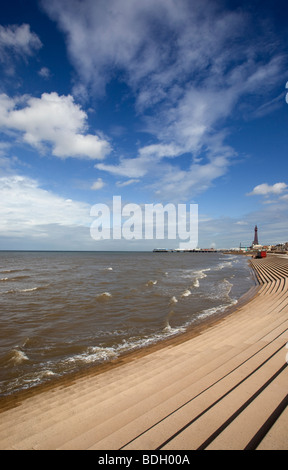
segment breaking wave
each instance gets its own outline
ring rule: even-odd
[[[176,297],[177,296],[173,296],[170,300],[169,304],[172,305],[178,303],[178,301]]]
[[[188,289],[187,289],[182,293],[181,297],[183,298],[187,297],[191,295],[191,291]]]
[[[70,364],[77,364],[81,363],[90,364],[105,362],[119,358],[124,353],[144,348],[153,344],[155,344],[169,337],[185,332],[186,330],[185,326],[177,327],[171,327],[168,321],[166,325],[161,332],[139,338],[135,337],[132,337],[128,339],[123,339],[121,343],[110,347],[93,346],[86,349],[83,353],[71,356],[65,360],[65,363]]]
[[[104,292],[102,293],[101,293],[96,296],[96,300],[100,301],[98,302],[103,302],[108,300],[112,298],[112,294],[109,292]]]
[[[156,280],[149,280],[146,284],[146,286],[151,286],[156,285],[158,281]]]
[[[45,289],[46,289],[47,286],[37,286],[39,287],[25,288],[11,289],[3,292],[0,294],[16,294],[29,293],[39,291]]]
[[[25,362],[29,361],[29,357],[22,351],[18,349],[13,349],[5,356],[1,362],[4,364],[1,366],[7,367],[20,365],[24,362]]]
[[[211,316],[217,314],[215,313],[219,313],[223,312],[234,305],[235,305],[239,302],[235,299],[233,300],[231,300],[230,304],[222,305],[204,310],[198,315],[198,319],[203,319]]]

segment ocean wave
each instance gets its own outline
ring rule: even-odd
[[[11,352],[10,356],[8,360],[8,363],[13,365],[14,366],[18,365],[26,361],[29,361],[29,359],[27,355],[22,351],[17,349],[13,349]]]
[[[22,272],[29,271],[29,269],[28,268],[18,269],[14,268],[16,269],[8,269],[2,270],[0,271],[1,275],[3,273],[7,274],[5,273],[13,273]]]
[[[211,300],[220,299],[231,301],[230,294],[233,284],[229,281],[227,279],[223,279],[222,281],[217,284],[208,296],[208,298],[213,299]]]
[[[71,357],[66,360],[66,363],[80,363],[78,362],[87,363],[91,363],[105,361],[117,358],[118,354],[116,350],[112,347],[89,347],[86,351],[81,354],[78,354]]]
[[[30,279],[32,277],[28,275],[19,275],[21,276],[17,276],[11,279],[13,281],[21,281],[26,279]]]
[[[207,276],[206,272],[212,271],[211,270],[211,268],[205,268],[207,269],[199,270],[194,272],[193,275],[195,278],[192,286],[190,287],[195,288],[199,288],[200,286],[200,280],[203,279],[207,278]]]
[[[186,331],[185,326],[176,327],[172,328],[167,320],[166,324],[162,331],[150,335],[144,336],[140,338],[133,338],[133,337],[128,340],[123,340],[123,342],[117,346],[117,350],[119,354],[129,351],[132,351],[136,349],[141,349],[148,346],[159,342],[170,337]]]
[[[185,270],[185,271],[178,274],[178,280],[179,278],[183,279],[187,279],[190,283],[192,279],[194,283],[190,284],[191,289],[200,287],[200,280],[203,279],[207,278],[208,274],[207,273],[212,270],[210,269],[212,268],[204,268],[206,269],[192,270]],[[189,295],[191,294],[186,293]],[[185,294],[184,297],[186,296]]]
[[[111,347],[98,346],[92,347],[88,347],[83,353],[77,354],[66,359],[65,362],[68,365],[73,365],[88,364],[99,363],[114,360],[118,358],[123,354],[132,351],[144,348],[148,346],[159,342],[172,336],[185,332],[186,328],[184,326],[172,328],[168,321],[166,325],[161,332],[139,338],[140,337],[131,337],[128,339],[123,339],[121,343]]]
[[[152,286],[157,284],[159,282],[156,280],[149,280],[146,284],[146,286]]]
[[[29,276],[19,276],[15,277],[9,277],[11,278],[5,277],[0,279],[0,282],[7,282],[5,281],[13,282],[25,279],[29,279]]]
[[[42,379],[46,379],[57,375],[56,373],[49,369],[43,369],[45,370],[41,370],[38,374],[37,377],[34,378],[34,382],[40,382],[44,380]]]
[[[35,292],[41,290],[45,289],[49,286],[36,286],[38,287],[27,288],[19,289],[21,288],[15,289],[11,289],[1,293],[2,295],[7,294],[19,294]]]
[[[96,296],[96,300],[100,301],[101,302],[109,300],[111,297],[112,299],[112,294],[109,292],[104,292],[102,293],[101,293]]]
[[[168,334],[168,336],[176,335],[182,333],[184,333],[186,330],[185,326],[178,327],[174,327],[174,328],[168,323],[165,327],[163,331],[164,331],[164,333]]]
[[[233,299],[227,306],[227,304],[225,305],[223,304],[217,307],[213,307],[205,310],[198,314],[197,318],[199,319],[203,319],[215,314],[218,313],[224,312],[227,309],[238,303],[239,302],[235,299]]]
[[[21,378],[19,377],[13,380],[9,380],[9,384],[6,384],[4,396],[5,395],[9,394],[10,391],[15,393],[16,392],[22,390],[30,389],[32,387],[37,386],[51,380],[51,378],[57,376],[58,374],[48,369],[44,369],[33,373],[29,373]]]
[[[216,270],[221,270],[228,267],[232,267],[233,263],[232,261],[226,261],[224,262],[219,264],[215,269]]]
[[[225,255],[225,259],[228,260],[233,260],[233,261],[237,260],[237,256],[235,255],[228,255],[230,256]]]
[[[188,289],[187,289],[181,294],[181,298],[187,297],[191,295],[191,291]]]
[[[1,281],[4,282],[4,281],[15,282],[22,281],[26,279],[30,279],[30,276],[24,275],[20,276],[12,277],[7,278],[9,277],[5,277],[1,279],[0,278],[0,283]]]
[[[34,287],[34,288],[18,289],[17,288],[17,292],[23,293],[36,291],[42,288],[40,287]]]

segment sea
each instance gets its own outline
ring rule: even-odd
[[[0,396],[5,396],[49,382],[72,373],[113,361],[125,354],[181,334],[238,303],[240,298],[256,283],[246,257],[219,253],[189,253],[169,252],[165,253],[131,252],[0,252]]]

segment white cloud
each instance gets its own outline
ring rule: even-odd
[[[16,175],[8,175],[10,176],[0,177],[0,210],[1,216],[0,235],[5,237],[10,236],[22,238],[28,236],[32,238],[37,237],[42,234],[42,236],[48,236],[53,225],[58,225],[64,227],[88,226],[91,222],[90,213],[90,206],[87,204],[63,198],[49,191],[42,189],[36,180],[24,176]]]
[[[270,185],[266,183],[261,184],[256,186],[248,195],[251,196],[255,196],[253,195],[260,196],[279,195],[283,193],[284,191],[288,189],[288,187],[286,183],[282,182],[280,183],[275,183],[274,185]]]
[[[42,46],[41,40],[39,38],[36,34],[30,31],[30,26],[27,24],[22,24],[21,26],[17,25],[10,25],[5,27],[0,24],[0,59],[5,59],[7,52],[11,51],[15,54],[22,56],[31,56],[35,51],[39,50]]]
[[[174,158],[182,153],[181,147],[171,144],[155,144],[140,148],[138,157],[132,158],[121,158],[119,163],[115,165],[113,164],[106,164],[100,163],[95,165],[96,168],[100,170],[110,172],[111,174],[128,177],[133,180],[154,172],[157,165],[164,157]]]
[[[27,97],[12,99],[4,94],[0,95],[0,128],[20,132],[23,136],[24,143],[25,142],[41,151],[47,150],[47,144],[51,146],[53,155],[62,158],[70,157],[88,159],[103,159],[110,151],[110,146],[108,142],[99,138],[97,135],[86,134],[87,122],[87,115],[74,101],[72,95],[64,96],[60,96],[55,92],[51,93],[43,93],[41,98]]]
[[[114,175],[127,177],[133,179],[143,177],[150,171],[153,163],[153,159],[146,157],[138,157],[134,158],[121,158],[119,164],[113,165],[115,164],[109,164],[99,163],[94,166],[99,170],[108,172]]]
[[[174,158],[179,155],[183,154],[183,147],[177,146],[175,144],[171,143],[169,144],[156,144],[150,145],[140,148],[139,153],[140,157],[144,158],[148,158],[153,157],[154,160],[159,160],[165,157],[170,157]]]
[[[41,77],[45,79],[49,79],[51,77],[51,73],[49,69],[46,67],[42,67],[39,71],[38,73]]]
[[[189,169],[185,171],[171,165],[164,173],[158,182],[154,184],[154,189],[158,195],[167,200],[174,200],[180,197],[183,199],[190,198],[208,189],[216,179],[224,175],[227,171],[230,163],[228,159],[223,156],[219,156],[212,159],[206,163],[201,165],[196,163],[191,165]]]
[[[94,182],[91,187],[92,190],[98,190],[102,189],[105,185],[104,181],[100,178],[98,178],[97,181]]]
[[[130,185],[139,183],[141,181],[138,179],[129,179],[129,180],[122,182],[119,181],[115,184],[119,187],[123,187],[130,186]]]

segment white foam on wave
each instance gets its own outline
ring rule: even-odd
[[[33,287],[35,288],[20,289],[17,290],[17,292],[21,292],[23,293],[36,291],[41,288],[39,287]]]
[[[4,269],[6,270],[1,270],[1,273],[13,273],[27,271],[27,269]]]
[[[152,286],[157,284],[159,282],[156,280],[149,280],[146,284],[146,286]]]
[[[35,291],[39,288],[31,288],[29,289],[11,289],[4,292],[1,293],[3,294],[10,294],[25,293]]]
[[[226,292],[225,293],[226,296],[230,296],[229,295],[233,286],[233,284],[226,279],[224,279],[223,284],[224,288]]]
[[[170,336],[185,332],[186,330],[186,328],[184,326],[180,327],[175,327],[173,328],[168,322],[163,331],[167,334],[166,335]]]
[[[174,295],[170,300],[169,305],[172,305],[178,303],[178,301],[176,297]]]
[[[3,294],[18,294],[35,292],[46,288],[49,286],[47,285],[45,286],[39,286],[31,288],[15,289],[11,289],[4,292],[1,293]]]
[[[231,307],[239,302],[235,299],[233,300],[231,300],[230,304],[226,305],[221,305],[217,307],[210,308],[203,311],[196,317],[199,319],[203,319],[208,317],[217,313],[223,312],[230,307]]]
[[[181,298],[183,298],[187,297],[191,295],[191,291],[188,289],[187,289],[181,294]]]
[[[105,301],[110,299],[111,297],[112,299],[112,294],[109,292],[105,292],[98,294],[96,297],[97,300],[100,301]]]
[[[120,344],[110,347],[100,347],[102,346],[89,347],[83,353],[75,355],[66,359],[65,362],[67,365],[76,364],[88,364],[99,363],[117,359],[121,354],[135,350],[144,348],[148,346],[156,343],[162,340],[186,331],[184,326],[172,328],[168,322],[161,332],[139,338],[135,337],[131,337],[128,339],[123,339]]]
[[[225,268],[230,267],[234,264],[233,263],[232,261],[226,261],[224,262],[219,264],[215,269],[217,270],[221,270]]]
[[[202,270],[196,271],[193,273],[195,277],[195,279],[193,283],[193,287],[195,288],[199,288],[200,286],[200,282],[198,281],[207,277],[206,271],[207,272],[211,271],[211,268],[207,268]]]
[[[193,287],[198,288],[200,287],[199,279],[197,278],[196,278],[193,284]]]
[[[222,300],[220,299],[231,301],[233,300],[230,297],[230,293],[233,286],[233,284],[226,279],[222,279],[224,280],[215,286],[214,290],[210,293],[208,297],[211,299],[217,299]]]
[[[141,349],[148,346],[159,342],[169,337],[186,331],[186,328],[184,326],[171,328],[169,321],[167,321],[165,326],[161,332],[153,334],[149,336],[145,336],[141,338],[131,338],[128,340],[124,340],[121,344],[117,346],[117,350],[119,355],[124,352],[137,349]]]
[[[117,358],[118,354],[116,350],[112,347],[89,347],[84,353],[75,355],[71,357],[66,360],[67,363],[73,363],[80,362],[88,364],[91,363],[105,361]]]
[[[25,361],[29,361],[29,359],[27,355],[22,351],[20,350],[14,349],[12,352],[12,357],[11,357],[9,362],[10,362],[14,365],[18,365],[24,362]]]

